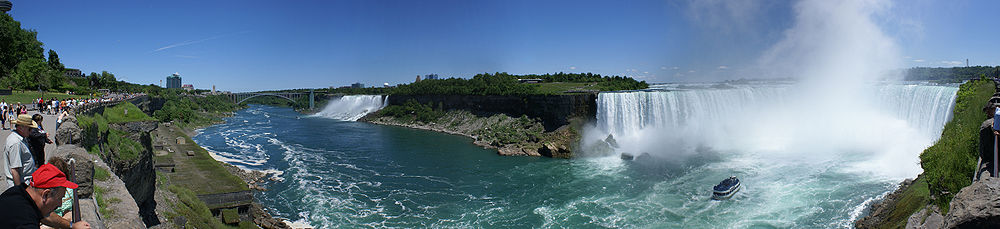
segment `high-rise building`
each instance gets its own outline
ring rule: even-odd
[[[173,73],[172,75],[167,77],[167,84],[166,88],[180,88],[182,87],[182,83],[181,78],[178,73]]]
[[[364,84],[360,83],[355,83],[351,85],[351,88],[364,88]]]
[[[429,75],[425,75],[424,79],[427,80],[435,80],[439,79],[439,76],[436,74],[427,74]]]

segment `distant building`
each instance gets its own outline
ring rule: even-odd
[[[355,84],[351,84],[351,88],[364,88],[364,84],[360,83],[353,83]]]
[[[390,84],[386,82],[386,83],[383,84],[383,87],[386,88],[390,88],[391,87]]]
[[[64,72],[64,76],[66,77],[75,78],[81,78],[85,77],[85,76],[80,69],[66,68]]]
[[[416,77],[415,83],[418,82],[422,81],[421,80],[421,76],[419,75],[418,75]]]
[[[184,85],[180,87],[183,88],[185,90],[190,91],[194,90],[193,85],[191,84],[184,84]]]
[[[167,84],[166,88],[181,88],[182,86],[182,82],[181,78],[178,73],[173,73],[172,75],[167,77]]]
[[[425,75],[424,79],[427,80],[435,80],[439,79],[439,76],[436,74],[427,74],[429,75]]]

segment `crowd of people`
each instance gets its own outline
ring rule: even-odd
[[[82,221],[71,223],[72,215],[64,209],[60,212],[55,211],[68,203],[72,206],[72,190],[78,186],[67,180],[64,171],[70,171],[61,157],[53,157],[46,164],[45,157],[45,145],[53,143],[42,125],[44,117],[37,113],[33,115],[19,114],[9,121],[13,126],[13,131],[7,136],[3,150],[3,158],[0,163],[0,172],[4,175],[3,180],[0,184],[0,189],[5,190],[0,196],[0,215],[0,228],[38,228],[42,225],[53,228],[90,228],[89,223]],[[67,113],[64,109],[57,119],[57,127]]]
[[[52,98],[47,100],[43,98],[34,99],[33,104],[7,103],[6,99],[0,99],[0,126],[3,130],[12,129],[4,144],[0,170],[3,176],[0,186],[0,216],[0,228],[90,228],[89,222],[84,221],[72,223],[73,191],[78,186],[67,179],[64,171],[70,172],[66,162],[61,157],[51,157],[46,164],[45,145],[53,143],[43,124],[44,114],[57,115],[53,133],[58,129],[63,119],[75,109],[84,108],[90,105],[126,100],[145,95],[141,93],[108,93],[98,98],[76,98],[62,99]],[[35,114],[29,116],[29,110],[34,110]]]

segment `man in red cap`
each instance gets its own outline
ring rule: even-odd
[[[66,188],[76,188],[79,186],[71,182],[66,179],[66,175],[50,164],[45,164],[35,171],[29,186],[24,184],[13,187],[0,194],[0,228],[39,228],[41,220],[61,205]],[[71,224],[71,228],[90,228],[89,223],[83,221]]]

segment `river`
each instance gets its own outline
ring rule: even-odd
[[[224,123],[202,129],[194,140],[214,154],[217,159],[247,169],[271,171],[278,180],[256,196],[277,216],[323,228],[357,227],[548,228],[641,227],[660,228],[778,228],[793,227],[816,228],[849,227],[871,201],[894,189],[897,183],[920,172],[919,165],[913,164],[922,149],[934,142],[948,118],[957,88],[953,86],[923,85],[883,85],[873,89],[878,99],[871,102],[885,108],[871,113],[850,110],[851,126],[821,115],[818,123],[782,112],[772,112],[794,102],[785,101],[787,87],[780,85],[753,85],[724,88],[660,85],[654,91],[603,93],[599,97],[597,123],[586,133],[588,142],[614,133],[623,151],[651,153],[653,160],[623,161],[616,155],[566,159],[497,156],[495,151],[475,147],[468,138],[427,131],[349,121],[355,114],[337,118],[301,115],[289,109],[255,105],[238,112]],[[711,201],[711,187],[732,174],[741,177],[744,187],[732,200]],[[900,135],[886,136],[887,130]],[[899,167],[887,172],[884,167]]]

